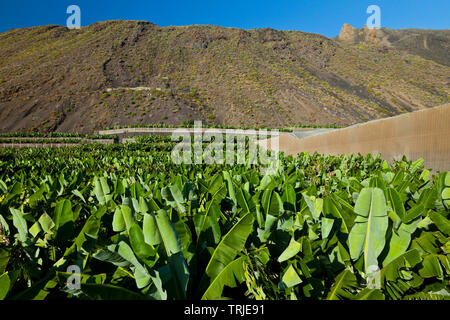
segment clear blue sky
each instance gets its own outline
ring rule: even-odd
[[[119,1],[89,0],[44,0],[40,1],[22,0],[0,0],[0,32],[15,28],[54,24],[65,25],[68,15],[65,9],[73,3],[81,7],[81,25],[86,26],[98,21],[121,19],[128,20],[143,20],[152,22],[161,26],[178,25],[207,24],[248,29],[267,27],[282,30],[297,30],[318,33],[332,38],[338,34],[343,23],[349,23],[356,27],[363,27],[368,17],[366,10],[369,5],[378,5],[381,9],[381,26],[395,29],[408,28],[450,29],[450,0],[290,0],[220,0],[157,0],[139,1],[135,0]]]

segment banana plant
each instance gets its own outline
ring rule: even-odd
[[[385,197],[383,191],[378,188],[365,188],[361,190],[355,205],[355,209],[356,217],[348,238],[350,253],[351,258],[355,261],[362,256],[364,263],[364,270],[367,274],[371,266],[379,266],[378,258],[384,248],[386,241],[385,237],[388,227],[389,222],[387,213]]]
[[[154,137],[134,144],[106,146],[80,146],[72,149],[2,150],[5,161],[0,161],[0,299],[7,299],[167,299],[320,299],[370,300],[381,299],[447,299],[450,268],[448,255],[450,251],[448,214],[449,206],[450,172],[435,174],[424,168],[424,161],[402,159],[389,164],[379,156],[344,155],[339,157],[305,153],[280,158],[279,170],[269,174],[265,167],[250,164],[230,166],[226,164],[194,165],[172,163],[165,138]],[[72,289],[66,285],[74,275],[67,270],[75,265],[80,267],[80,288]]]

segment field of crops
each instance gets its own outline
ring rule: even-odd
[[[119,137],[115,135],[87,135],[71,133],[60,133],[54,132],[50,133],[28,132],[16,132],[12,133],[0,133],[0,148],[34,148],[57,147],[69,147],[87,143],[100,144],[111,144],[119,141]]]
[[[175,165],[170,158],[171,142],[162,136],[122,145],[82,145],[66,149],[0,149],[0,299],[193,299],[217,299],[226,297],[234,299],[302,300],[343,299],[449,299],[450,253],[450,173],[432,174],[424,168],[421,160],[414,162],[403,160],[390,165],[378,157],[353,155],[338,157],[302,154],[281,159],[281,169],[275,174],[265,175],[260,165]],[[75,270],[81,271],[81,277],[76,276]]]

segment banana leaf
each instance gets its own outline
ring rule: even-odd
[[[241,283],[245,280],[244,269],[243,265],[249,258],[245,256],[241,256],[227,265],[220,272],[214,279],[209,286],[203,295],[201,300],[216,300],[221,298],[224,286],[232,288],[236,287],[240,283]]]
[[[254,216],[250,213],[248,213],[241,218],[230,230],[227,234],[225,234],[213,253],[211,258],[206,268],[205,274],[208,276],[211,282],[217,277],[220,273],[236,256],[244,247],[246,241],[253,229]]]
[[[1,275],[0,276],[0,300],[3,300],[7,295],[10,289],[10,284],[11,286],[9,275],[8,277],[8,272],[6,272]]]
[[[385,238],[388,226],[388,219],[384,194],[382,190],[378,188],[363,188],[355,204],[355,211],[357,214],[354,225],[351,230],[348,238],[351,258],[355,261],[363,255],[364,259],[364,267],[366,273],[370,266],[378,266],[377,258],[383,250],[385,245]]]
[[[356,276],[350,270],[346,269],[339,274],[336,278],[328,294],[327,299],[328,300],[352,299],[355,292],[359,287]]]

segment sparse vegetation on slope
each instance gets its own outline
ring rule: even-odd
[[[0,34],[0,67],[2,80],[0,84],[0,122],[2,131],[65,131],[90,133],[106,127],[154,123],[177,125],[194,120],[201,120],[208,125],[260,127],[290,127],[297,124],[343,126],[438,105],[449,101],[448,66],[380,44],[364,43],[353,44],[299,31],[279,31],[271,29],[244,30],[211,26],[161,27],[146,22],[126,21],[99,22],[75,31],[57,25],[13,30]]]

